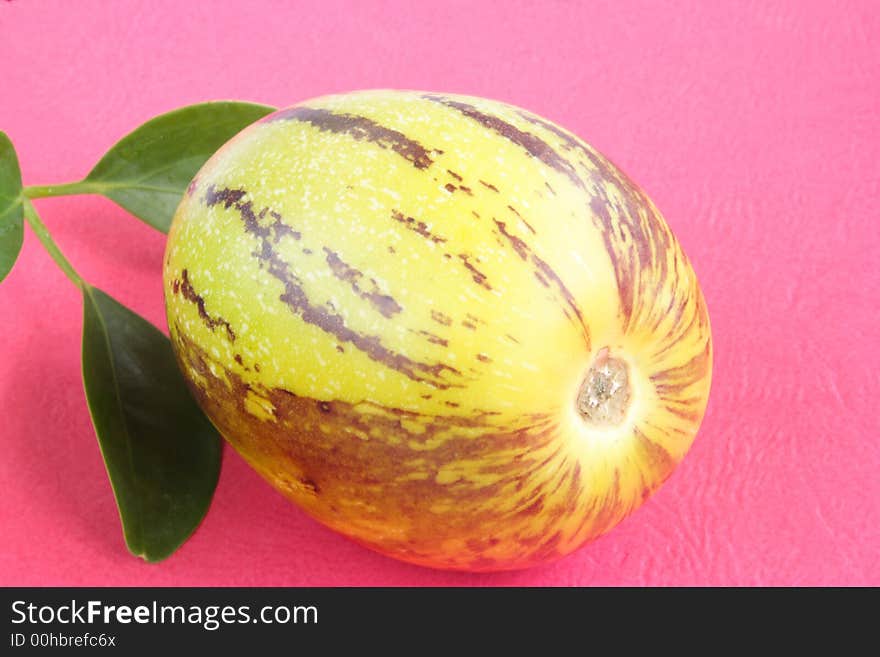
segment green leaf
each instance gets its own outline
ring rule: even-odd
[[[23,214],[21,174],[16,154],[11,142],[5,133],[0,132],[0,282],[4,279],[11,270],[21,249],[23,238]]]
[[[151,562],[159,561],[169,556],[190,536],[206,513],[218,479],[222,443],[215,429],[201,412],[189,392],[176,363],[169,340],[151,324],[100,290],[84,283],[83,378],[89,408],[121,517],[125,539],[130,552]]]
[[[188,106],[153,118],[122,139],[110,149],[84,180],[92,187],[147,223],[161,231],[167,232],[176,209],[187,186],[206,160],[231,138],[247,126],[276,109],[268,106],[234,101],[219,101]]]

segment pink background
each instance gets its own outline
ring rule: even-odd
[[[708,301],[716,347],[715,376],[708,414],[693,449],[663,490],[612,533],[554,565],[496,576],[447,573],[401,564],[364,549],[317,525],[263,482],[229,449],[215,500],[205,522],[182,550],[161,565],[147,565],[127,554],[84,400],[78,363],[82,303],[30,233],[17,266],[0,289],[0,534],[0,585],[623,585],[880,584],[880,440],[877,411],[880,383],[877,336],[880,229],[880,10],[874,2],[437,2],[131,2],[0,2],[0,124],[18,148],[26,185],[65,181],[82,177],[115,140],[156,113],[206,99],[235,98],[284,105],[326,93],[373,87],[415,88],[490,96],[527,107],[580,133],[639,181],[661,208],[695,265]],[[84,276],[164,328],[160,267],[164,237],[102,198],[40,200],[38,208],[66,254]]]

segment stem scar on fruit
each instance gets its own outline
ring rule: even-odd
[[[615,426],[622,424],[626,417],[632,393],[629,381],[628,365],[621,359],[611,357],[609,347],[604,347],[598,353],[586,374],[577,396],[576,404],[579,413],[587,423],[600,427]]]

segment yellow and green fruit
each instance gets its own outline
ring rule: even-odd
[[[703,297],[688,259],[653,203],[628,177],[588,144],[549,121],[513,106],[474,97],[399,91],[373,91],[323,97],[277,112],[244,130],[211,158],[193,180],[174,218],[166,252],[164,280],[169,332],[185,376],[202,408],[234,448],[266,479],[317,520],[363,544],[398,559],[439,568],[486,571],[520,568],[558,558],[609,530],[643,502],[667,478],[693,442],[708,400],[712,362],[710,326]]]

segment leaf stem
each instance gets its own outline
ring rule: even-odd
[[[90,181],[83,180],[81,181],[48,185],[42,185],[28,186],[24,188],[24,192],[25,196],[31,199],[69,195],[92,194],[100,193],[99,186]]]
[[[71,281],[78,287],[82,289],[86,284],[69,262],[55,243],[29,199],[24,198],[24,215],[27,222],[43,246],[59,267]]]

